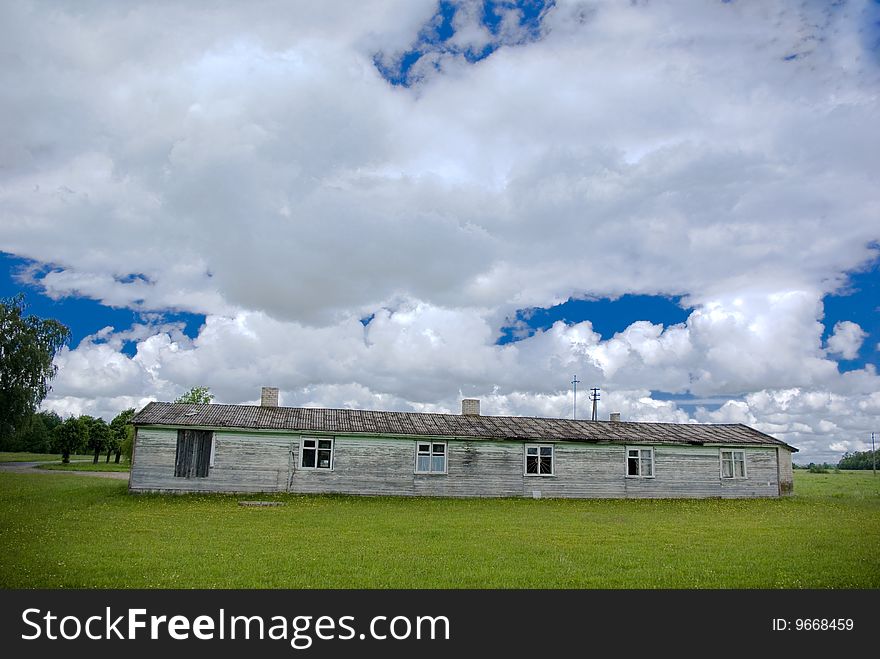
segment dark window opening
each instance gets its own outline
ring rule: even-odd
[[[653,448],[632,448],[627,450],[627,476],[632,477],[652,478],[654,469],[653,461],[654,457]]]
[[[526,446],[526,474],[543,475],[553,475],[553,446]]]
[[[333,439],[329,439],[325,440],[321,439],[303,439],[301,453],[301,467],[311,469],[325,469],[330,470],[332,466]]]

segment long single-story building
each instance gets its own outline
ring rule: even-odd
[[[668,498],[673,497],[773,497],[792,493],[792,446],[742,424],[667,424],[480,415],[479,400],[464,399],[461,414],[410,413],[344,409],[287,408],[278,406],[278,389],[264,388],[260,406],[150,403],[132,419],[136,430],[130,482],[132,492],[277,492],[470,497]]]

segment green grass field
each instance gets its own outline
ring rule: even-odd
[[[62,458],[61,454],[30,453],[24,452],[0,452],[0,462],[23,462],[52,461],[60,462]],[[71,455],[70,458],[80,460],[90,459],[94,456],[88,455]]]
[[[64,587],[393,588],[879,588],[880,580],[880,478],[867,473],[815,474],[796,472],[796,496],[778,500],[552,500],[511,499],[473,500],[277,495],[128,495],[125,482],[42,474],[0,473],[0,588]],[[247,508],[236,505],[243,498],[283,501],[280,507]]]
[[[50,463],[39,465],[39,469],[62,471],[69,471],[128,472],[130,471],[130,463],[124,463],[117,464],[113,462],[107,463],[101,460],[95,465],[91,461],[85,462],[72,462],[68,464],[56,463]]]

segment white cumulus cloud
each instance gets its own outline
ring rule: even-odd
[[[38,264],[22,277],[54,298],[76,295],[145,312],[175,310],[206,314],[206,323],[194,340],[156,322],[107,332],[59,354],[60,375],[47,405],[64,412],[115,412],[119,404],[174,396],[194,384],[210,384],[223,402],[254,401],[261,383],[279,385],[287,403],[455,410],[459,395],[481,395],[490,411],[566,414],[570,376],[608,390],[607,405],[644,419],[742,419],[806,442],[818,454],[857,440],[865,414],[848,419],[878,388],[873,364],[841,375],[835,358],[852,358],[867,337],[856,323],[841,321],[823,347],[822,298],[845,287],[848,273],[876,258],[877,229],[878,65],[869,32],[879,11],[873,2],[823,3],[588,2],[560,0],[546,12],[538,32],[525,32],[515,7],[502,6],[497,36],[479,24],[480,3],[457,2],[455,53],[432,53],[413,87],[392,86],[378,71],[412,49],[438,7],[433,0],[313,3],[109,3],[62,5],[34,0],[0,6],[0,175],[0,249]],[[614,297],[629,293],[680,296],[691,311],[686,323],[666,327],[643,318],[611,337],[599,337],[590,321],[556,325],[514,344],[495,345],[503,320],[521,308],[550,306],[574,297]],[[730,400],[726,406],[698,414],[651,396],[657,391]],[[791,390],[839,401],[812,412],[778,402]],[[496,52],[474,64],[460,54],[491,43]],[[121,351],[125,340],[137,346],[134,358]]]
[[[842,321],[835,323],[832,334],[827,341],[827,348],[830,353],[838,355],[844,359],[856,359],[863,342],[867,335],[865,331],[856,323],[849,321]]]

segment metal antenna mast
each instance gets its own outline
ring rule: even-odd
[[[575,374],[571,383],[573,386],[573,417],[576,421],[577,417],[577,384],[581,382],[578,380]]]
[[[598,408],[597,404],[600,398],[599,388],[591,388],[590,400],[592,400],[592,421],[598,421]]]
[[[873,432],[871,433],[872,441],[872,467],[873,475],[876,476],[876,452],[874,438],[875,433]]]

